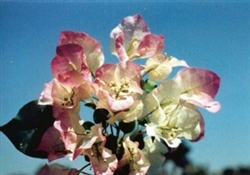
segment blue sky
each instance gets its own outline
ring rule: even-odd
[[[250,116],[249,103],[250,95],[249,91],[250,75],[250,3],[228,2],[198,2],[194,3],[152,2],[111,2],[107,3],[101,2],[79,2],[63,3],[58,1],[53,3],[9,2],[0,1],[0,69],[1,73],[0,80],[0,125],[7,123],[18,111],[24,104],[34,99],[38,98],[43,88],[43,84],[51,80],[50,61],[54,57],[60,31],[65,30],[84,31],[101,42],[105,56],[106,62],[115,62],[116,58],[111,55],[109,49],[109,32],[126,16],[139,13],[143,16],[152,32],[158,34],[165,35],[165,50],[168,54],[187,61],[190,66],[206,68],[216,72],[221,78],[221,87],[216,99],[222,103],[222,110],[213,115],[201,109],[206,123],[205,127],[206,131],[204,139],[196,143],[190,143],[192,151],[190,155],[193,161],[199,164],[208,166],[211,170],[218,170],[229,166],[250,165]],[[17,172],[25,174],[32,174],[37,167],[44,164],[47,160],[34,159],[19,153],[5,136],[0,132],[0,174],[7,175]],[[80,168],[83,164],[83,158],[76,159],[75,167]],[[71,165],[71,161],[63,160],[66,165]]]

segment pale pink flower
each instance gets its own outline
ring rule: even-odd
[[[40,95],[38,102],[38,104],[43,105],[53,105],[53,98],[51,92],[52,94],[52,91],[53,81],[48,82],[50,83],[45,83],[44,86],[44,88]]]
[[[56,54],[51,63],[51,67],[52,71],[54,77],[62,81],[67,78],[71,81],[75,82],[76,86],[85,80],[91,81],[91,73],[86,64],[85,63],[85,56],[83,52],[83,48],[80,45],[76,44],[65,44],[57,47]],[[63,76],[67,76],[66,78]],[[70,74],[75,73],[72,75]]]
[[[181,138],[185,138],[192,141],[196,141],[202,138],[204,134],[204,124],[202,116],[196,108],[191,104],[186,103],[184,102],[183,104],[179,104],[177,108],[173,111],[171,115],[166,118],[166,120],[161,123],[157,124],[153,123],[146,124],[146,128],[148,136],[153,136],[157,139],[163,139],[169,147],[175,148],[178,147],[181,142]]]
[[[94,94],[94,90],[91,76],[92,76],[90,71],[86,64],[84,63],[86,62],[84,52],[83,54],[83,49],[80,45],[76,44],[65,44],[57,47],[57,54],[55,58],[53,59],[51,63],[52,71],[54,78],[58,80],[62,85],[68,86],[72,88],[77,88],[82,93],[79,93],[81,99],[89,98],[90,97]]]
[[[202,121],[203,122],[202,116],[194,106],[186,102],[180,98],[181,94],[181,88],[176,80],[171,79],[163,82],[156,88],[144,97],[143,101],[145,105],[144,108],[146,112],[144,112],[143,116],[148,116],[150,123],[146,125],[147,134],[150,136],[154,136],[159,139],[163,139],[171,147],[177,147],[181,142],[180,138],[183,137],[190,140],[196,140],[202,136],[204,132]]]
[[[121,60],[119,61],[124,61],[131,60],[137,58],[142,58],[149,57],[158,53],[161,53],[163,49],[164,45],[164,40],[163,36],[156,35],[151,33],[146,23],[142,18],[140,15],[137,14],[133,16],[129,16],[123,19],[121,23],[111,31],[110,37],[111,39],[111,52],[116,55]]]
[[[45,105],[53,105],[53,116],[56,117],[65,109],[73,109],[77,112],[75,113],[79,112],[79,101],[81,98],[81,97],[83,94],[78,93],[78,89],[76,88],[71,88],[70,86],[62,84],[58,80],[54,78],[52,81],[47,84],[45,84],[45,87],[39,98],[38,104]]]
[[[80,101],[88,98],[92,96],[95,92],[96,84],[86,81],[77,87],[72,87],[68,85],[70,84],[64,84],[56,79],[54,78],[53,80],[46,84],[45,85],[44,89],[41,94],[39,99],[38,104],[45,105],[53,105],[53,113],[54,117],[56,117],[65,109],[70,109],[75,111],[75,113],[79,113],[80,107]]]
[[[125,137],[122,143],[122,145],[124,149],[124,153],[122,157],[119,161],[118,164],[118,168],[120,168],[128,164],[129,164],[130,170],[130,171],[129,175],[146,175],[147,172],[150,165],[148,159],[144,153],[138,148],[139,144],[140,143],[131,141],[129,137]]]
[[[180,84],[181,90],[181,95],[180,97],[188,102],[202,107],[206,109],[211,112],[216,112],[221,109],[219,108],[221,107],[219,102],[213,100],[218,91],[220,83],[220,79],[218,75],[213,72],[212,71],[198,68],[186,68],[180,71],[179,71],[175,78],[176,81]]]
[[[100,43],[96,40],[87,34],[82,32],[64,31],[60,34],[59,46],[60,45],[72,43],[80,45],[83,49],[83,53],[85,58],[84,63],[88,68],[91,72],[93,75],[97,69],[102,65],[104,61],[104,57]]]
[[[106,97],[108,105],[104,106],[106,107],[108,106],[110,110],[115,111],[119,111],[127,109],[132,105],[137,98],[137,96],[143,92],[140,86],[140,82],[142,74],[143,67],[130,61],[126,61],[128,62],[121,62],[117,64],[106,64],[99,68],[96,73],[95,82],[96,83],[98,84],[100,88],[98,94],[97,94],[99,99],[102,100],[99,96]],[[101,107],[100,104],[99,107]]]
[[[64,144],[66,150],[70,153],[74,153],[75,149],[76,149],[81,145],[89,138],[85,130],[81,124],[81,120],[79,116],[70,110],[65,110],[64,112],[60,113],[54,123],[54,127],[59,131],[61,138]],[[73,154],[69,154],[70,159],[74,159]]]
[[[56,159],[64,157],[69,153],[70,153],[69,150],[66,150],[65,146],[61,138],[59,131],[57,130],[52,126],[45,131],[45,132],[42,137],[39,145],[37,149],[39,151],[43,151],[48,153],[48,161],[52,161]]]
[[[101,124],[97,124],[91,127],[91,135],[89,136],[89,140],[82,144],[79,148],[75,150],[73,157],[74,158],[81,154],[84,155],[88,156],[88,158],[89,158],[94,171],[95,175],[113,175],[117,167],[118,161],[115,155],[111,153],[112,152],[108,149],[104,147],[104,146],[106,142],[106,137],[102,135],[102,129]]]

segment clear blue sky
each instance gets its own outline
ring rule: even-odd
[[[48,3],[24,3],[6,2],[0,1],[0,69],[1,73],[0,82],[0,125],[6,124],[26,102],[38,98],[43,88],[43,84],[51,80],[50,61],[54,57],[60,31],[65,30],[84,31],[101,42],[107,62],[113,62],[117,60],[109,52],[109,32],[126,16],[140,13],[147,22],[153,33],[164,35],[166,40],[165,50],[168,54],[187,61],[190,66],[205,68],[215,71],[221,78],[221,85],[219,93],[215,98],[222,103],[222,110],[214,115],[202,110],[206,124],[205,138],[200,142],[190,144],[192,149],[190,156],[194,162],[208,166],[212,171],[229,166],[250,165],[250,95],[249,91],[250,75],[250,3],[218,2],[180,3],[143,2],[131,3],[114,2],[104,3],[99,2],[85,3],[64,3],[60,2]],[[17,151],[6,137],[0,132],[0,175],[9,175],[16,172],[32,175],[35,169],[46,162],[45,160],[30,158]],[[76,168],[81,168],[83,158],[77,159]],[[70,161],[65,161],[66,165],[70,165]]]

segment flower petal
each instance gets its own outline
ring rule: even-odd
[[[78,146],[84,143],[84,141],[88,138],[84,129],[80,124],[80,117],[72,112],[68,110],[59,115],[57,119],[54,123],[54,127],[59,131],[63,142],[64,142],[65,148],[73,153]]]
[[[156,139],[152,140],[152,138],[150,137],[145,137],[144,140],[145,145],[142,151],[146,153],[148,156],[150,164],[151,164],[149,170],[146,172],[149,174],[153,174],[157,172],[162,166],[166,158],[164,155],[165,154],[168,152],[168,148],[160,141],[159,141]]]
[[[59,164],[55,163],[54,164],[48,165],[43,166],[39,171],[37,174],[38,175],[78,175],[82,172],[75,169],[68,169],[65,167]]]
[[[38,150],[45,151],[49,153],[48,157],[48,161],[50,161],[66,156],[67,154],[64,144],[61,139],[60,134],[53,126],[49,128],[48,128],[44,134],[43,135],[40,143],[37,149]]]
[[[111,31],[110,35],[111,41],[111,52],[116,55],[117,55],[120,60],[122,61],[126,61],[130,59],[131,58],[130,54],[137,48],[142,39],[145,35],[150,33],[150,32],[145,21],[143,20],[141,16],[137,14],[133,16],[129,16],[123,19],[121,23]]]
[[[51,93],[52,91],[53,81],[49,81],[51,82],[45,84],[44,87],[44,89],[41,94],[39,98],[38,103],[40,105],[52,105],[53,103],[53,98]]]
[[[61,45],[57,47],[57,53],[56,57],[52,59],[51,65],[53,76],[58,79],[58,75],[66,73],[73,70],[76,71],[80,72],[82,67],[84,57],[83,52],[83,50],[81,46],[77,44],[64,44],[66,45]]]
[[[116,122],[114,121],[121,121],[121,120],[125,122],[125,123],[134,121],[135,120],[139,118],[140,118],[140,117],[142,113],[143,108],[143,104],[141,100],[137,100],[130,106],[129,110],[126,110],[119,112],[113,116],[108,120],[107,119],[107,123],[112,124]]]
[[[162,53],[164,46],[164,37],[162,36],[157,35],[153,34],[146,34],[142,39],[136,50],[130,55],[130,58],[136,58],[141,57],[143,58],[150,57],[156,54]]]
[[[83,49],[84,54],[86,58],[86,63],[88,67],[91,71],[93,73],[102,65],[104,61],[104,57],[100,43],[96,40],[88,35],[88,34],[80,32],[65,31],[60,33],[60,38],[59,45],[71,43],[79,44]]]
[[[176,81],[178,81],[182,89],[182,93],[181,98],[182,98],[190,103],[192,103],[200,106],[203,107],[212,112],[217,112],[220,108],[220,106],[218,102],[213,102],[213,99],[217,93],[219,88],[220,83],[220,79],[218,75],[211,71],[203,69],[193,68],[185,68],[179,72],[175,78]]]

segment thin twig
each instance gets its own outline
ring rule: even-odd
[[[81,173],[86,173],[81,171],[83,170],[87,167],[91,165],[89,162],[88,164],[82,167],[79,171],[83,172]],[[91,175],[91,174],[90,173],[90,175]]]

